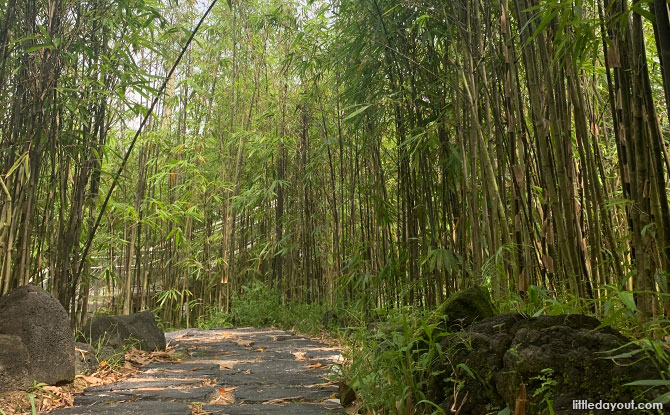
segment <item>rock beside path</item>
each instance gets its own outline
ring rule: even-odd
[[[154,314],[149,310],[128,315],[116,316],[95,316],[88,320],[82,331],[84,339],[93,344],[100,342],[104,345],[116,349],[122,348],[124,342],[133,342],[136,347],[141,350],[151,351],[158,350],[165,350],[166,344],[164,333],[156,323]]]
[[[22,390],[30,386],[29,364],[30,362],[29,354],[20,337],[12,335],[0,335],[0,393],[12,390],[18,389]]]
[[[238,415],[339,415],[344,413],[336,397],[338,391],[337,384],[330,381],[328,375],[332,365],[342,359],[339,350],[309,339],[278,330],[245,328],[222,330],[183,330],[165,334],[169,343],[177,348],[176,353],[188,356],[177,362],[154,362],[142,367],[136,375],[117,383],[90,387],[75,397],[75,407],[53,411],[52,415],[153,415],[158,414],[177,415],[195,413]]]
[[[72,381],[75,375],[74,364],[74,340],[68,316],[61,304],[52,296],[37,286],[26,285],[18,288],[4,296],[0,297],[0,334],[18,336],[28,352],[29,362],[26,381],[31,384],[35,381],[40,383],[53,384]],[[17,348],[17,361],[22,358],[19,348]],[[12,389],[17,389],[16,385],[12,385]],[[18,384],[23,385],[24,381]]]
[[[650,402],[664,391],[645,392],[647,388],[624,386],[628,382],[660,378],[657,370],[638,347],[630,344],[630,340],[611,327],[601,327],[601,322],[592,317],[581,315],[542,316],[530,318],[517,314],[505,314],[482,320],[442,340],[441,345],[446,357],[438,369],[444,372],[435,377],[430,391],[432,400],[441,403],[443,409],[460,408],[460,415],[480,415],[494,408],[504,409],[507,405],[513,414],[518,401],[524,401],[525,413],[532,414],[549,413],[549,405],[556,415],[573,415],[572,400],[623,402],[635,400]],[[454,394],[454,379],[462,384]],[[625,411],[611,413],[624,415]]]

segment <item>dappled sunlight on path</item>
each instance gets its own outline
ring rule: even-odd
[[[344,413],[336,398],[337,386],[328,377],[332,365],[342,360],[339,350],[322,343],[282,331],[269,329],[239,328],[241,329],[205,330],[187,329],[166,334],[167,342],[187,356],[176,362],[153,362],[146,365],[132,377],[116,383],[90,387],[75,397],[73,408],[61,409],[51,413],[55,415],[144,414],[279,414],[333,414]]]

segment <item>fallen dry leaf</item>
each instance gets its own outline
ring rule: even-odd
[[[75,351],[80,353],[82,358],[82,360],[86,360],[85,354],[88,352],[84,350],[79,348],[75,347]]]
[[[191,410],[192,415],[200,415],[206,413],[203,409],[202,406],[202,404],[198,403],[192,403],[188,406]]]
[[[363,404],[359,404],[345,408],[345,412],[349,415],[359,414],[362,408],[363,408]],[[367,413],[369,414],[370,412],[368,411]]]
[[[238,339],[234,342],[238,345],[244,347],[249,347],[253,346],[254,342],[255,341],[240,339]]]
[[[62,393],[62,388],[57,386],[45,386],[41,388],[43,389],[50,392],[55,395],[58,396]]]
[[[231,404],[235,402],[233,391],[237,388],[235,387],[226,388],[222,387],[218,389],[218,396],[209,402],[213,405],[227,405]]]
[[[304,361],[308,360],[307,355],[306,357],[306,352],[294,352],[293,355],[294,355],[296,360],[299,361]]]
[[[314,369],[326,367],[327,365],[324,364],[319,362],[315,362],[308,365],[307,364],[307,369]]]
[[[308,385],[304,385],[304,387],[309,388],[317,388],[321,389],[337,385],[339,383],[335,382],[325,382],[327,383],[323,383]]]
[[[169,359],[171,360],[173,356],[173,353],[167,352],[155,351],[157,352],[151,352],[150,354],[152,358],[159,359],[163,358],[165,359]]]
[[[526,415],[526,407],[528,402],[526,386],[523,382],[519,387],[517,394],[515,405],[514,414],[517,415]]]
[[[128,352],[124,356],[126,363],[123,365],[127,367],[127,362],[135,366],[142,366],[154,362],[169,362],[176,361],[174,350],[149,352],[133,348]]]
[[[102,385],[104,383],[103,379],[100,378],[95,376],[85,375],[78,375],[75,377],[82,379],[90,386]]]
[[[194,415],[208,415],[213,413],[214,412],[204,410],[201,403],[193,403],[189,405],[189,406],[191,410],[191,414]]]
[[[141,351],[133,347],[130,351],[125,354],[125,361],[138,365],[143,365],[149,363],[151,359],[148,354]]]
[[[302,396],[293,396],[295,397],[279,398],[278,398],[262,402],[263,405],[276,405],[285,403],[289,403],[302,400],[305,398]]]

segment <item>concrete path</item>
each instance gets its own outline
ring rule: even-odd
[[[167,341],[189,354],[179,362],[147,364],[134,376],[118,383],[87,388],[83,393],[75,397],[75,407],[53,411],[54,415],[146,415],[161,414],[166,415],[211,414],[248,415],[257,414],[280,415],[304,415],[345,414],[336,397],[337,387],[327,379],[332,364],[342,359],[339,351],[326,345],[279,330],[242,328],[221,330],[202,330],[188,329],[166,334]]]

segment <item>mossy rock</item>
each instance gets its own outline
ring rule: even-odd
[[[431,333],[433,341],[439,342],[439,339],[451,332],[460,331],[477,321],[495,316],[496,312],[488,293],[483,287],[475,286],[455,293],[434,310],[427,315],[423,320],[418,320],[421,325],[413,327],[414,339],[422,339],[417,344],[417,348],[421,350],[427,350],[429,346],[425,335],[424,326],[435,326]]]
[[[434,322],[443,321],[445,329],[462,328],[467,327],[476,321],[492,317],[496,314],[496,312],[488,293],[483,287],[475,286],[462,291],[457,292],[451,296],[432,313],[433,317],[431,318]]]

